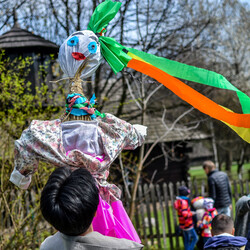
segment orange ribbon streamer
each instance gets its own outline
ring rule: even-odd
[[[219,105],[195,90],[176,78],[159,69],[152,65],[137,59],[133,58],[128,62],[127,67],[132,68],[140,72],[153,78],[165,86],[182,99],[193,106],[193,107],[215,119],[220,120],[230,125],[238,127],[246,128],[250,128],[250,114],[242,114],[234,113],[225,109]]]

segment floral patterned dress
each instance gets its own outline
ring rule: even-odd
[[[32,121],[28,129],[24,130],[20,139],[15,142],[15,168],[11,175],[10,181],[22,188],[27,189],[30,183],[32,174],[37,170],[39,160],[50,163],[58,167],[83,167],[89,170],[96,180],[98,184],[101,198],[110,204],[120,198],[120,191],[118,187],[113,184],[109,184],[107,181],[110,165],[124,149],[128,150],[132,150],[141,145],[145,139],[146,133],[146,127],[139,125],[132,125],[110,114],[106,114],[104,118],[98,117],[95,124],[91,121],[76,121],[81,122],[87,127],[90,122],[95,128],[95,133],[97,133],[98,141],[95,141],[103,153],[101,159],[94,154],[83,151],[85,150],[74,149],[67,151],[64,146],[63,139],[63,123],[59,120],[44,121],[36,120]],[[85,140],[85,138],[78,136],[78,140]],[[88,128],[85,133],[87,136]],[[71,121],[73,125],[75,121]]]

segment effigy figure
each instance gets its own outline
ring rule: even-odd
[[[90,20],[87,30],[75,32],[64,41],[60,48],[59,55],[59,62],[62,69],[70,78],[71,82],[70,92],[66,100],[66,114],[60,119],[49,121],[32,121],[28,129],[23,132],[21,138],[15,142],[15,167],[9,180],[21,188],[28,188],[33,173],[37,170],[39,161],[47,162],[59,167],[69,166],[73,168],[85,167],[95,177],[100,193],[100,204],[93,228],[106,235],[122,237],[136,241],[140,241],[120,201],[120,190],[113,184],[107,182],[110,164],[118,157],[122,150],[129,149],[134,149],[142,144],[146,135],[146,127],[139,125],[132,125],[110,114],[103,114],[94,108],[95,100],[94,94],[89,101],[85,96],[82,89],[82,81],[93,74],[104,58],[115,73],[120,72],[123,68],[128,67],[145,74],[155,79],[198,110],[210,116],[223,122],[236,132],[244,140],[250,143],[250,98],[230,83],[220,74],[153,55],[131,48],[125,47],[112,38],[104,36],[108,23],[114,18],[122,3],[106,0],[97,6]],[[218,89],[225,89],[236,92],[242,108],[242,114],[235,113],[227,108],[216,103],[184,83],[180,79],[186,80],[214,87]]]

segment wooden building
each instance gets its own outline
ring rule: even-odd
[[[53,79],[52,70],[52,65],[51,54],[56,60],[59,48],[56,44],[30,32],[27,30],[20,28],[16,21],[14,25],[9,31],[0,36],[0,50],[5,50],[5,56],[13,59],[17,57],[31,57],[33,62],[30,68],[30,72],[27,80],[32,83],[32,92],[35,93],[35,87],[39,87],[41,82],[48,82]],[[40,69],[42,65],[46,74],[39,74]]]
[[[198,130],[188,130],[185,126],[178,124],[171,128],[171,124],[163,124],[161,118],[162,117],[145,117],[144,125],[148,127],[147,132],[147,136],[145,142],[145,153],[147,153],[155,142],[158,141],[145,161],[141,183],[147,183],[151,182],[153,183],[172,182],[174,183],[183,181],[187,182],[189,176],[188,171],[193,161],[196,161],[196,157],[203,157],[206,159],[212,158],[212,152],[203,156],[203,152],[199,152],[200,155],[195,154],[196,147],[195,146],[197,143],[200,147],[200,142],[206,140],[211,140],[209,135]],[[132,153],[139,157],[139,148]],[[131,120],[132,124],[138,123],[138,120]]]

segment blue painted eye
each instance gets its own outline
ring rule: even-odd
[[[94,40],[93,42],[90,42],[88,46],[89,52],[92,54],[96,53],[97,49],[97,44]]]
[[[79,41],[79,38],[76,36],[74,36],[67,41],[67,45],[73,47],[71,46],[76,46]]]

